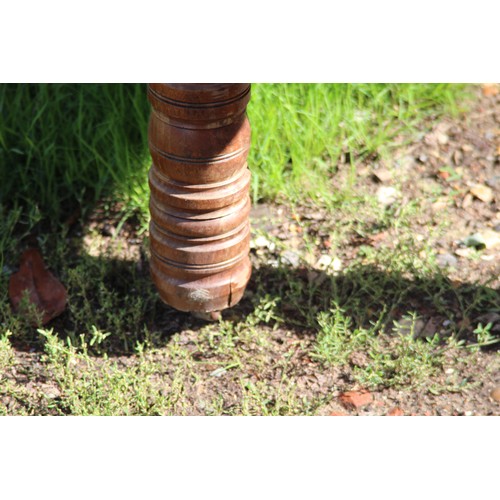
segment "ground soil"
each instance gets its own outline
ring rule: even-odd
[[[411,144],[401,146],[394,154],[397,178],[387,178],[384,174],[388,169],[383,160],[366,161],[360,170],[354,186],[376,194],[382,185],[396,185],[402,199],[423,197],[427,200],[421,209],[413,231],[424,239],[428,237],[428,231],[444,218],[450,222],[446,231],[435,244],[450,278],[458,283],[483,283],[498,291],[500,283],[500,245],[487,248],[476,258],[471,258],[472,250],[462,242],[472,234],[487,231],[500,233],[500,94],[486,95],[479,90],[479,99],[470,112],[458,118],[427,123],[427,129]],[[276,387],[282,382],[283,370],[270,360],[287,357],[286,376],[295,383],[297,397],[325,397],[325,403],[314,412],[319,415],[386,415],[390,413],[409,415],[500,415],[500,403],[492,398],[492,390],[500,385],[500,369],[498,346],[464,354],[462,358],[452,357],[440,376],[442,381],[455,379],[458,387],[465,380],[468,388],[459,391],[434,394],[428,391],[387,388],[372,392],[371,401],[356,408],[345,404],[340,396],[347,391],[361,390],[352,377],[354,367],[366,361],[353,355],[349,366],[326,368],[308,356],[315,336],[289,328],[264,328],[269,340],[265,347],[259,347],[259,356],[270,359],[268,366],[258,373],[247,373],[249,379]],[[335,215],[312,204],[292,207],[283,204],[260,204],[253,207],[252,223],[255,230],[261,230],[285,242],[290,251],[306,255],[313,261],[330,248],[328,228],[340,223]],[[172,340],[192,352],[194,359],[206,361],[199,364],[198,373],[204,383],[185,387],[185,398],[192,403],[188,414],[206,414],[201,402],[220,395],[223,400],[223,412],[229,414],[240,398],[241,382],[236,376],[211,376],[219,366],[216,359],[197,352],[196,338],[201,322],[185,314],[168,312],[168,328],[177,333]],[[89,254],[98,254],[118,242],[116,257],[136,262],[139,271],[148,276],[147,261],[141,253],[142,236],[135,234],[135,226],[127,221],[117,238],[112,232],[116,222],[112,216],[96,213],[83,238],[83,244]],[[361,236],[352,233],[338,248],[338,256],[344,264],[356,258]],[[257,276],[260,267],[271,264],[279,257],[279,250],[252,248],[252,257]],[[18,373],[28,370],[36,375],[41,353],[18,351]],[[248,297],[255,293],[255,279],[253,277],[244,300],[232,310],[224,312],[224,318],[237,320],[245,315],[249,307]],[[370,240],[374,247],[391,238],[391,232],[375,231]],[[333,183],[341,186],[348,174],[347,161],[344,169],[341,164]],[[313,249],[304,250],[304,226],[317,243]],[[486,320],[494,321],[494,331],[500,331],[500,299],[498,314],[490,312]],[[488,187],[482,199],[473,193],[477,184]],[[116,356],[125,365],[133,362],[129,356]],[[49,380],[34,380],[32,375],[30,384],[50,384]],[[166,363],[164,377],[177,368]],[[297,272],[308,272],[299,266]]]
[[[469,258],[474,251],[463,243],[468,236],[480,232],[500,233],[500,94],[490,95],[478,91],[479,99],[470,112],[458,119],[448,119],[429,124],[430,130],[420,133],[420,139],[397,150],[393,159],[398,165],[398,179],[390,179],[389,184],[399,180],[400,195],[407,200],[421,197],[425,200],[413,230],[424,239],[428,237],[429,230],[444,219],[448,221],[446,232],[436,241],[437,251],[443,257],[441,262],[451,280],[459,284],[484,283],[498,292],[498,311],[484,315],[483,322],[492,321],[494,331],[500,334],[500,245],[484,249],[478,258]],[[344,370],[319,371],[310,360],[301,369],[303,375],[298,377],[298,384],[304,386],[304,393],[335,387],[334,398],[317,413],[323,415],[338,414],[385,415],[396,408],[406,415],[500,415],[500,403],[492,398],[492,391],[500,385],[500,364],[497,346],[464,356],[460,363],[455,356],[443,370],[441,382],[451,378],[468,383],[470,388],[452,393],[448,392],[435,395],[427,391],[398,390],[390,388],[373,393],[373,402],[356,409],[346,409],[338,397],[345,391],[363,389],[352,384],[351,367]],[[318,235],[324,246],[323,251],[328,249],[327,227],[340,222],[331,214],[317,209],[309,210],[304,206],[291,211],[285,207],[256,206],[253,213],[257,220],[267,216],[273,223],[261,224],[264,230],[273,231],[284,238],[301,241],[295,230],[285,234],[298,218],[308,221],[309,231]],[[383,184],[377,174],[384,180],[385,164],[376,161],[367,163],[360,171],[356,183],[358,188],[376,193]],[[343,262],[349,262],[356,254],[358,246],[354,235],[352,240],[341,246],[339,256]],[[390,233],[381,232],[371,241],[375,246],[392,237]],[[473,194],[477,185],[486,186],[488,195],[482,199]],[[342,168],[336,178],[337,185],[343,185]],[[427,317],[424,321],[432,323],[435,318]],[[295,359],[301,360],[299,352]]]

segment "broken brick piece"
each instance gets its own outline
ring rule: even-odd
[[[393,407],[387,414],[387,416],[404,416],[404,413],[402,409],[398,407]]]
[[[361,390],[359,391],[349,391],[344,393],[339,396],[339,399],[343,406],[349,409],[356,409],[370,404],[373,400],[373,396],[369,391],[365,390]]]

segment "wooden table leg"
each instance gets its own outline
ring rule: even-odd
[[[241,298],[251,274],[251,266],[249,258],[250,227],[249,223],[250,201],[249,193],[250,175],[246,160],[250,144],[250,126],[245,111],[250,98],[250,84],[148,84],[148,95],[152,108],[149,129],[149,146],[153,162],[149,176],[151,195],[150,205],[151,217],[150,231],[151,253],[150,263],[152,278],[164,302],[179,310],[204,313],[223,310],[236,304]]]

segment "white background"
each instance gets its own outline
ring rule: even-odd
[[[1,498],[97,498],[122,499],[183,498],[251,499],[396,498],[477,499],[498,498],[498,456],[500,448],[499,417],[366,417],[182,418],[178,417],[78,418],[7,417],[0,419],[0,456]],[[3,3],[0,14],[0,82],[145,82],[149,81],[356,82],[500,82],[500,46],[498,2],[479,0],[473,2],[417,1],[335,1],[279,2],[275,1],[229,2],[206,1],[75,2],[47,0]]]

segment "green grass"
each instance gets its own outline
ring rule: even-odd
[[[149,110],[144,84],[42,84],[1,84],[0,92],[0,204],[29,211],[39,210],[43,217],[56,221],[68,217],[78,206],[83,212],[103,195],[122,200],[130,213],[136,211],[145,221],[148,216],[148,200],[147,171],[150,161],[147,145],[147,125]],[[391,140],[402,132],[409,138],[417,125],[427,116],[457,111],[465,90],[465,86],[453,84],[253,84],[252,99],[248,109],[253,135],[249,164],[253,174],[252,191],[254,201],[282,196],[298,199],[306,195],[327,200],[338,199],[338,194],[333,192],[327,178],[336,171],[340,156],[348,157],[354,172],[357,162],[368,157],[382,157],[391,151]]]
[[[340,155],[347,157],[355,172],[356,163],[366,158],[386,157],[394,147],[392,141],[397,134],[406,134],[407,141],[425,117],[445,112],[457,113],[466,88],[462,85],[442,84],[307,84],[254,85],[248,112],[253,132],[252,148],[249,161],[253,176],[253,197],[255,201],[265,198],[272,199],[281,193],[289,198],[300,199],[306,195],[327,200],[335,196],[328,181],[329,176],[337,171]]]
[[[144,85],[74,84],[1,84],[0,92],[0,201],[10,206],[37,207],[46,218],[57,219],[70,215],[77,206],[83,210],[102,196],[112,194],[127,201],[131,206],[144,203],[144,178],[146,172],[147,124],[149,109]]]

